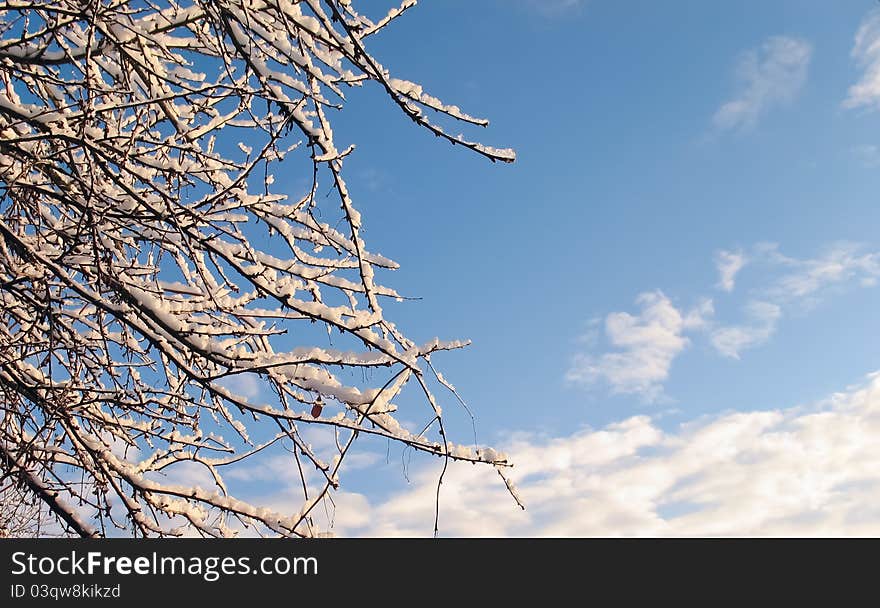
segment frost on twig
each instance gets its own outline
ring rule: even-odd
[[[391,73],[368,53],[365,40],[415,5],[409,0],[374,21],[358,13],[350,0],[109,1],[27,0],[0,5],[0,445],[5,495],[18,491],[40,500],[42,515],[52,515],[67,531],[85,536],[115,534],[228,536],[246,529],[260,534],[309,536],[317,533],[313,511],[332,497],[343,461],[357,437],[377,436],[444,459],[508,466],[504,456],[490,449],[455,446],[446,439],[439,400],[426,376],[432,353],[463,347],[461,342],[414,343],[387,319],[381,304],[401,297],[378,278],[397,264],[366,248],[361,219],[342,174],[351,147],[337,148],[329,117],[344,105],[346,89],[372,81],[411,119],[430,132],[493,160],[512,161],[514,152],[489,147],[447,131],[442,122],[488,124]],[[231,494],[223,475],[235,464],[279,448],[300,476],[300,502],[282,513],[242,501]],[[397,419],[403,389],[413,386],[431,422],[424,432],[411,432]],[[303,195],[288,198],[274,183],[273,170],[288,175],[291,167],[304,170]],[[326,460],[306,437],[305,427],[332,430],[335,456]],[[198,471],[203,484],[176,483],[183,466]],[[274,397],[267,401],[241,388],[255,379]]]

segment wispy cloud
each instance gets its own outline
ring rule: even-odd
[[[566,375],[569,381],[583,385],[592,385],[598,382],[605,382],[615,394],[638,394],[648,401],[655,401],[662,393],[662,383],[667,379],[672,362],[688,345],[689,341],[684,332],[703,326],[712,312],[712,303],[708,299],[687,313],[681,313],[661,291],[642,293],[635,301],[642,311],[635,315],[625,312],[615,312],[608,315],[605,320],[604,328],[607,341],[614,351],[597,356],[586,354],[577,355]]]
[[[690,536],[765,536],[880,535],[880,421],[880,375],[874,374],[860,387],[849,389],[811,407],[738,412],[691,422],[671,431],[662,431],[650,417],[636,417],[596,430],[584,429],[566,436],[548,437],[528,433],[515,436],[505,448],[517,466],[510,472],[528,509],[517,510],[492,471],[482,467],[455,466],[448,470],[441,489],[440,532],[447,536]],[[335,532],[340,535],[393,536],[426,536],[432,533],[437,467],[425,467],[413,472],[409,488],[386,499],[372,503],[360,495],[343,495],[338,502]]]
[[[739,359],[742,351],[764,343],[772,336],[776,329],[777,323],[781,315],[781,309],[779,305],[762,301],[751,301],[746,305],[745,310],[748,322],[741,325],[724,326],[714,329],[710,335],[710,341],[717,351],[724,356]]]
[[[781,255],[775,248],[769,250],[771,261],[777,261],[792,270],[781,277],[771,291],[779,300],[800,300],[813,297],[825,288],[846,283],[856,279],[864,286],[873,286],[880,275],[880,252],[865,252],[862,246],[851,243],[840,243],[829,247],[819,258],[800,260]]]
[[[764,114],[774,107],[789,103],[798,95],[806,82],[812,53],[812,45],[801,39],[779,36],[775,36],[767,39],[759,48],[750,50],[742,55],[736,70],[739,89],[733,98],[720,106],[713,118],[713,124],[717,130],[729,130],[753,127]]]
[[[880,277],[880,252],[866,251],[864,247],[853,243],[839,243],[829,246],[815,258],[797,258],[784,255],[774,243],[760,243],[746,250],[718,251],[714,257],[719,276],[716,287],[729,294],[733,293],[739,273],[746,267],[761,278],[748,291],[739,319],[726,319],[715,313],[716,305],[722,305],[727,296],[719,296],[717,301],[704,296],[692,310],[683,312],[661,291],[646,292],[637,297],[638,313],[612,312],[603,320],[592,320],[587,326],[580,347],[565,375],[567,381],[582,386],[606,385],[612,394],[637,395],[647,402],[655,402],[663,397],[663,386],[669,376],[675,359],[696,339],[703,339],[722,356],[739,360],[745,351],[764,345],[773,337],[781,320],[790,312],[806,312],[837,291],[857,285],[868,287],[875,285]]]
[[[783,255],[775,244],[764,243],[754,247],[748,256],[754,265],[764,266],[768,272],[766,282],[754,290],[752,299],[743,307],[745,322],[729,325],[717,324],[710,332],[710,341],[719,353],[725,356],[738,359],[745,350],[764,344],[772,337],[785,310],[790,309],[806,309],[819,303],[830,288],[841,288],[856,281],[862,286],[873,286],[880,275],[880,253],[864,252],[862,247],[851,243],[839,243],[828,248],[816,258],[799,259]]]
[[[863,71],[861,78],[848,89],[847,95],[842,104],[844,108],[854,108],[867,107],[875,109],[880,107],[880,9],[875,9],[866,15],[856,33],[851,55]]]
[[[747,262],[747,258],[742,251],[719,251],[716,256],[716,265],[719,275],[719,281],[717,286],[724,291],[730,292],[734,289],[736,276]]]
[[[880,147],[873,144],[864,144],[853,147],[852,151],[858,161],[863,167],[871,169],[880,167]]]

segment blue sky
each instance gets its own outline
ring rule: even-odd
[[[865,1],[622,2],[562,0],[426,0],[373,41],[373,53],[399,77],[421,82],[432,94],[493,121],[481,141],[518,150],[515,165],[495,165],[419,131],[375,87],[355,92],[334,123],[338,145],[358,144],[345,166],[369,246],[402,264],[385,282],[419,300],[386,306],[386,313],[417,340],[469,338],[473,346],[434,359],[476,413],[477,440],[510,450],[528,510],[520,512],[504,493],[500,480],[466,465],[451,475],[441,498],[441,533],[450,535],[691,534],[878,534],[880,514],[869,507],[876,494],[880,397],[880,352],[873,337],[880,334],[880,210],[880,9]],[[365,441],[360,458],[344,475],[333,528],[340,534],[431,534],[438,461],[416,457],[404,471],[400,449]],[[466,412],[449,402],[445,409],[454,434],[465,443],[474,435]],[[266,483],[249,490],[283,507],[286,490]],[[295,175],[277,181],[280,190],[301,188]],[[286,479],[282,464],[263,481]]]

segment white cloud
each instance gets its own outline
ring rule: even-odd
[[[769,267],[771,275],[764,286],[755,290],[756,296],[744,306],[745,323],[729,325],[716,325],[709,333],[711,343],[719,353],[725,356],[738,359],[744,350],[758,346],[768,341],[774,333],[785,309],[796,308],[806,309],[819,302],[824,292],[833,287],[842,287],[857,280],[861,286],[873,286],[880,275],[880,253],[865,253],[860,246],[849,243],[841,243],[831,246],[817,258],[798,259],[782,255],[775,244],[764,243],[756,246],[747,257],[752,264]],[[721,286],[724,287],[724,268],[719,265],[722,277]]]
[[[880,107],[880,10],[874,9],[864,18],[856,34],[851,56],[863,70],[862,78],[848,89],[848,94],[842,105],[847,108],[871,107],[876,108]]]
[[[606,316],[602,329],[592,320],[582,339],[581,353],[576,355],[566,374],[567,381],[584,386],[606,383],[612,393],[637,395],[649,403],[663,398],[663,387],[676,357],[689,346],[693,338],[702,334],[716,351],[726,357],[739,359],[744,351],[762,345],[772,338],[782,317],[792,310],[806,311],[835,290],[841,290],[856,282],[863,287],[874,286],[880,277],[880,252],[866,252],[862,246],[850,243],[835,243],[817,257],[800,259],[783,255],[775,243],[760,243],[744,251],[719,251],[714,258],[719,277],[716,287],[728,293],[733,292],[739,272],[746,266],[764,274],[763,279],[751,292],[742,309],[743,320],[736,322],[722,321],[715,313],[713,300],[704,298],[698,306],[684,315],[662,291],[642,293],[636,301],[642,310],[637,314],[615,312]],[[596,354],[599,328],[603,330],[610,348],[607,352]]]
[[[734,98],[724,103],[717,111],[713,118],[713,125],[720,130],[724,130],[753,127],[762,116],[772,108],[792,101],[799,93],[806,82],[812,51],[811,45],[804,40],[781,36],[769,37],[759,48],[744,53],[737,67],[737,76],[741,86]]]
[[[728,357],[739,359],[742,351],[764,343],[770,338],[775,331],[781,312],[780,306],[769,302],[753,301],[747,304],[745,308],[749,323],[741,325],[723,326],[713,330],[710,335],[710,341],[719,353]]]
[[[591,385],[604,380],[614,393],[625,394],[638,394],[648,401],[656,400],[662,392],[662,384],[668,376],[672,362],[689,344],[688,338],[683,335],[685,331],[702,327],[712,312],[712,303],[708,299],[686,314],[682,314],[661,291],[641,293],[636,300],[642,311],[637,315],[621,312],[610,313],[605,320],[605,335],[609,344],[617,350],[597,356],[582,354],[577,355],[566,376],[569,381],[584,385]]]
[[[841,243],[828,248],[820,257],[813,259],[799,260],[783,256],[773,251],[773,259],[794,269],[791,272],[781,277],[772,291],[780,300],[803,300],[832,285],[845,283],[857,278],[863,286],[873,285],[880,274],[880,253],[863,253],[860,246],[850,243]]]
[[[566,436],[548,437],[527,433],[513,437],[506,448],[516,466],[510,471],[528,510],[518,510],[491,469],[464,465],[450,467],[441,489],[440,533],[449,536],[623,536],[855,535],[880,536],[880,374],[874,374],[862,385],[810,407],[731,413],[690,422],[672,431],[662,431],[649,417],[635,417],[597,431],[585,429]],[[408,489],[374,504],[359,495],[346,495],[337,503],[335,532],[340,535],[395,536],[424,536],[431,535],[438,466],[417,470]]]
[[[734,289],[736,276],[747,262],[747,258],[742,251],[719,251],[716,256],[716,265],[719,275],[718,288],[730,293]]]
[[[859,162],[863,167],[871,169],[880,167],[880,147],[873,144],[864,144],[853,147],[852,151]]]
[[[261,379],[256,374],[248,373],[241,373],[229,376],[221,380],[220,384],[235,394],[250,399],[254,399],[260,396],[261,392]]]

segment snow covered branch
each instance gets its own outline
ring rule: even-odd
[[[5,480],[40,500],[68,531],[84,536],[112,534],[114,529],[145,536],[192,534],[229,537],[247,529],[264,535],[310,536],[321,532],[311,514],[338,487],[341,464],[358,436],[378,436],[444,459],[507,466],[506,457],[487,448],[454,446],[446,437],[439,398],[428,375],[431,353],[463,347],[461,342],[414,343],[384,315],[382,302],[401,297],[378,278],[398,265],[366,247],[361,218],[342,173],[350,147],[336,147],[330,117],[346,104],[345,90],[373,81],[405,115],[434,134],[495,161],[513,161],[513,151],[488,147],[447,131],[443,121],[483,126],[488,123],[438,99],[413,82],[394,77],[367,51],[367,39],[416,4],[408,0],[373,21],[357,12],[351,0],[215,0],[131,2],[127,0],[37,0],[0,3],[0,403],[0,452]],[[283,515],[232,497],[221,473],[225,468],[282,445],[301,477],[302,505]],[[409,431],[396,418],[406,386],[415,389],[431,420],[424,431]],[[303,435],[304,426],[336,430],[335,456],[326,461]],[[272,170],[302,170],[307,185],[293,198],[274,186]],[[180,465],[197,467],[211,487],[171,483]],[[272,403],[241,391],[242,379],[260,383]],[[321,181],[334,190],[335,200],[317,196]]]

